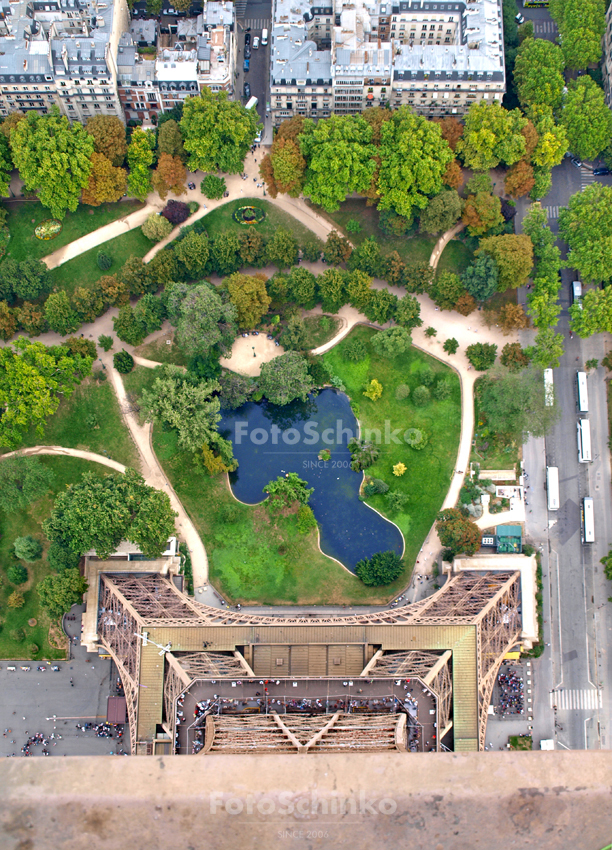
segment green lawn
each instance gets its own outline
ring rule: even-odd
[[[485,416],[480,409],[479,400],[479,384],[482,379],[478,379],[475,384],[474,401],[474,418],[475,424],[474,443],[469,461],[480,464],[482,469],[512,469],[519,461],[519,454],[522,440],[519,434],[513,437],[492,432],[488,429]]]
[[[340,322],[336,317],[328,315],[307,316],[304,321],[306,332],[305,349],[314,349],[324,344],[334,337],[337,332]]]
[[[448,366],[413,347],[405,354],[390,360],[376,355],[368,344],[368,356],[357,364],[343,359],[342,352],[348,340],[356,336],[368,343],[376,332],[368,328],[358,327],[344,340],[323,356],[332,372],[342,378],[361,426],[362,437],[367,437],[367,429],[378,429],[383,436],[378,462],[367,470],[367,476],[384,480],[391,489],[410,495],[404,513],[387,514],[385,497],[379,494],[367,502],[392,519],[400,528],[406,540],[405,560],[407,565],[406,573],[396,586],[403,586],[446,495],[456,462],[460,433],[461,401],[459,377]],[[451,395],[444,401],[431,400],[425,407],[417,407],[411,403],[411,396],[399,402],[394,395],[398,385],[407,384],[412,392],[420,384],[419,369],[427,365],[434,371],[436,381],[446,377],[452,385]],[[385,422],[391,431],[399,429],[400,440],[406,428],[419,428],[429,436],[428,446],[418,452],[403,443],[384,445]],[[376,403],[363,396],[363,388],[374,377],[383,385],[383,395]],[[402,477],[393,476],[392,467],[399,462],[405,463],[407,470]]]
[[[66,653],[50,646],[48,639],[50,620],[48,616],[39,606],[36,585],[49,571],[46,560],[42,559],[32,564],[27,564],[29,578],[27,583],[17,588],[25,598],[25,605],[19,609],[12,609],[7,606],[7,599],[16,588],[9,583],[5,571],[12,564],[17,562],[12,548],[15,538],[29,534],[40,540],[46,551],[47,543],[42,531],[42,522],[50,515],[54,497],[69,484],[79,479],[82,473],[88,471],[101,476],[107,472],[104,467],[73,458],[53,457],[41,457],[39,461],[53,470],[55,478],[52,490],[47,495],[24,510],[8,514],[0,511],[0,553],[2,585],[0,589],[0,657],[18,659],[33,657],[28,647],[34,643],[39,649],[33,658],[64,658]],[[30,618],[38,621],[34,627],[27,624]],[[23,636],[14,633],[23,630]]]
[[[141,228],[138,227],[82,254],[51,271],[54,286],[70,295],[78,285],[87,288],[93,288],[98,279],[105,274],[115,274],[120,272],[123,265],[131,255],[142,257],[153,247],[153,243],[142,234]],[[113,265],[109,271],[102,271],[97,264],[97,254],[101,249],[113,258]]]
[[[88,377],[69,398],[61,400],[57,412],[49,419],[42,439],[31,429],[24,439],[22,446],[45,445],[57,445],[91,451],[101,454],[107,453],[113,460],[139,468],[138,454],[127,427],[123,422],[116,397],[109,383],[98,384]]]
[[[102,204],[98,208],[80,204],[75,213],[68,212],[63,222],[63,231],[52,240],[46,241],[36,238],[34,231],[36,225],[51,217],[49,210],[36,201],[14,201],[6,200],[4,203],[8,211],[7,224],[11,236],[7,255],[19,261],[29,257],[41,258],[101,227],[140,209],[143,205],[136,201],[123,201],[112,204]]]
[[[156,377],[156,370],[141,366],[136,366],[131,373],[122,376],[125,389],[129,400],[131,404],[137,404],[140,395],[143,388],[150,389]]]
[[[178,452],[175,432],[164,432],[156,426],[153,435],[154,449],[182,503],[190,516],[204,543],[209,559],[211,581],[231,603],[286,604],[358,604],[381,603],[387,601],[397,585],[375,590],[367,588],[340,565],[323,555],[318,549],[316,531],[303,535],[298,533],[294,514],[271,520],[263,507],[250,507],[237,502],[231,494],[225,475],[212,478],[193,462],[191,454]]]
[[[457,274],[461,274],[472,263],[474,256],[472,251],[465,243],[457,239],[453,239],[447,244],[439,260],[437,268],[437,272],[449,271]]]
[[[187,366],[189,359],[184,355],[176,344],[172,341],[172,345],[167,345],[165,340],[172,339],[172,334],[168,334],[161,338],[157,339],[152,342],[142,344],[134,350],[136,355],[160,363],[165,363],[183,366]]]
[[[207,233],[212,237],[221,232],[233,231],[242,232],[248,227],[254,227],[265,236],[269,238],[281,227],[292,231],[300,246],[307,242],[319,242],[314,233],[295,218],[272,204],[259,198],[246,198],[229,202],[208,213],[203,220]],[[261,207],[266,213],[265,221],[255,225],[245,225],[235,222],[232,216],[234,211],[244,205]]]

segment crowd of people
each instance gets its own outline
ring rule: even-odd
[[[496,708],[497,713],[503,716],[524,714],[524,684],[523,679],[519,672],[510,668],[498,674],[497,681],[499,692],[498,702]]]

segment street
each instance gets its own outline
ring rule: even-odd
[[[247,100],[244,96],[244,84],[249,83],[251,91],[250,95],[258,98],[257,111],[261,122],[264,126],[261,144],[272,144],[272,123],[270,114],[266,114],[266,105],[269,101],[270,77],[271,2],[267,2],[249,2],[244,13],[245,17],[237,17],[237,41],[238,47],[237,60],[236,99],[241,99],[244,105]],[[244,37],[248,31],[251,36],[250,70],[246,74],[243,69],[245,44]],[[268,46],[261,45],[261,35],[264,28],[268,29]],[[259,48],[253,49],[253,41],[256,36],[260,39]]]

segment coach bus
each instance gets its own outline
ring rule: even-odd
[[[585,497],[582,502],[581,511],[581,538],[583,543],[595,543],[594,526],[594,508],[593,499],[589,497]]]
[[[590,424],[588,419],[579,419],[577,425],[578,459],[580,463],[588,463],[592,461]]]
[[[553,374],[553,370],[549,368],[544,370],[544,380],[545,402],[545,406],[554,406],[554,391]]]
[[[524,8],[529,8],[536,7],[534,8],[543,7],[549,7],[549,0],[523,0],[523,4]]]
[[[587,376],[585,372],[577,371],[577,384],[578,406],[579,413],[588,413],[588,401],[587,380]]]
[[[546,482],[547,489],[548,511],[554,511],[559,510],[560,505],[559,496],[559,484],[558,467],[547,467],[546,474],[547,475]]]

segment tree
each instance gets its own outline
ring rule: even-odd
[[[363,271],[355,270],[348,275],[346,289],[348,298],[351,305],[356,309],[362,312],[366,310],[370,302],[373,293],[371,277]]]
[[[499,274],[496,262],[492,257],[485,253],[476,257],[475,261],[466,270],[461,276],[461,280],[465,288],[474,299],[481,302],[486,300],[492,296],[498,289],[498,280]]]
[[[342,269],[325,269],[325,272],[317,277],[317,288],[324,312],[329,313],[336,314],[343,305],[347,303],[347,297],[348,273]]]
[[[264,236],[256,230],[250,228],[239,234],[239,254],[242,265],[260,267],[266,264],[266,241]]]
[[[587,338],[595,333],[608,332],[612,329],[612,286],[604,289],[591,289],[584,294],[580,304],[575,303],[570,307],[571,329],[582,338]]]
[[[538,106],[547,106],[552,110],[556,109],[561,105],[563,90],[565,83],[563,75],[565,64],[562,49],[553,43],[544,39],[526,38],[518,48],[514,69],[514,80],[516,85],[518,97],[522,107],[526,109],[534,104]]]
[[[501,308],[499,315],[499,323],[505,336],[513,330],[519,330],[528,328],[530,324],[528,316],[525,314],[523,306],[519,304],[507,303]]]
[[[564,338],[562,334],[556,334],[553,328],[546,328],[539,331],[536,337],[534,346],[529,348],[528,352],[532,359],[533,364],[542,369],[558,367],[560,359],[564,352]]]
[[[160,154],[167,154],[173,157],[179,157],[183,162],[186,158],[186,155],[183,144],[183,138],[177,122],[171,118],[159,126],[157,137],[157,147]]]
[[[367,304],[364,308],[364,313],[371,322],[381,325],[386,323],[392,319],[395,313],[398,301],[397,296],[385,289],[374,289]]]
[[[180,157],[162,153],[159,158],[157,166],[153,173],[151,178],[153,186],[158,193],[161,199],[165,200],[169,191],[178,196],[186,193],[186,188],[185,184],[186,176],[186,169]]]
[[[303,193],[328,212],[336,211],[348,195],[354,192],[364,194],[370,185],[376,166],[375,159],[376,149],[371,143],[372,127],[359,115],[340,115],[332,114],[330,118],[316,123],[310,119],[305,120],[303,132],[299,139],[300,150],[307,163]]]
[[[431,396],[431,392],[427,386],[422,385],[417,387],[416,387],[412,394],[412,401],[415,406],[420,407],[427,405],[430,401]]]
[[[497,353],[497,345],[488,343],[476,343],[467,347],[466,351],[466,355],[473,367],[479,371],[485,371],[489,369],[495,361]]]
[[[42,554],[42,546],[39,541],[30,535],[26,535],[15,540],[13,545],[15,556],[19,559],[31,563],[39,560]]]
[[[95,152],[103,156],[110,161],[113,166],[118,167],[123,164],[127,150],[125,127],[121,120],[117,117],[112,115],[98,115],[88,119],[86,127],[87,132],[93,137]]]
[[[111,267],[113,263],[112,257],[101,250],[99,250],[97,254],[97,259],[96,259],[98,267],[103,271],[108,271]]]
[[[16,313],[11,309],[6,301],[0,301],[0,337],[5,340],[10,339],[14,334],[16,332],[18,323]]]
[[[444,351],[450,355],[452,355],[456,353],[459,347],[458,341],[454,338],[449,338],[444,342],[443,347]]]
[[[351,461],[350,466],[353,471],[362,471],[368,468],[374,464],[378,458],[380,453],[379,448],[371,441],[362,440],[355,438],[351,438],[348,443],[347,447],[351,454]]]
[[[459,509],[451,508],[440,512],[437,517],[436,529],[442,546],[452,550],[455,554],[462,553],[469,555],[474,555],[480,546],[481,533],[479,528],[466,517]]]
[[[15,609],[19,609],[23,607],[25,603],[24,595],[17,591],[13,591],[9,596],[7,600],[7,604],[9,608]]]
[[[14,163],[28,191],[36,191],[41,203],[48,208],[55,218],[63,219],[67,211],[75,212],[83,189],[87,186],[91,167],[91,159],[94,148],[94,141],[79,122],[70,123],[66,117],[60,117],[56,106],[48,115],[42,115],[33,110],[28,112],[25,119],[19,122],[11,132],[10,144]]]
[[[94,206],[107,202],[118,202],[125,194],[127,183],[127,172],[122,168],[114,167],[109,159],[101,154],[94,152],[91,158],[91,168],[87,184],[82,193],[82,202]]]
[[[304,322],[302,318],[298,316],[292,316],[289,320],[285,328],[281,334],[280,339],[281,344],[285,350],[292,350],[301,351],[306,349],[306,330]]]
[[[66,293],[64,290],[51,293],[47,299],[45,305],[45,317],[50,329],[64,336],[75,331],[79,327],[80,323],[77,313],[72,308]]]
[[[8,580],[14,585],[24,584],[28,579],[28,571],[26,567],[20,564],[15,564],[8,568],[7,573]]]
[[[142,231],[144,236],[154,242],[160,241],[168,236],[171,232],[173,228],[171,223],[163,216],[157,213],[151,213],[142,225]]]
[[[328,235],[323,254],[325,262],[329,264],[337,266],[348,261],[352,253],[352,247],[348,239],[341,237],[337,231],[333,230]]]
[[[4,197],[9,197],[10,193],[9,186],[12,174],[13,166],[13,162],[8,138],[4,134],[0,132],[0,194]]]
[[[530,362],[530,357],[527,351],[523,349],[519,343],[507,343],[502,350],[500,358],[500,363],[510,371],[515,371],[527,367]]]
[[[72,296],[72,304],[76,312],[80,322],[94,322],[99,315],[104,311],[104,302],[102,297],[95,291],[81,287],[76,287]]]
[[[272,404],[285,405],[297,398],[305,400],[312,387],[312,380],[309,374],[305,357],[295,352],[288,352],[268,362],[262,364],[259,382],[259,389]]]
[[[168,300],[169,319],[177,326],[176,341],[183,352],[192,357],[199,354],[206,355],[214,346],[218,346],[222,353],[230,349],[237,332],[236,321],[236,309],[232,304],[224,303],[219,293],[205,283],[189,288],[179,284],[175,295],[172,290]]]
[[[536,365],[511,370],[497,364],[482,380],[479,404],[486,416],[488,428],[497,433],[520,435],[524,441],[528,436],[543,437],[549,433],[560,417],[560,411],[557,405],[547,405],[541,371]]]
[[[230,301],[236,309],[237,321],[240,328],[252,328],[257,325],[270,306],[271,300],[266,291],[266,276],[258,272],[253,276],[236,273],[224,280],[224,285],[229,295]]]
[[[402,493],[399,491],[391,491],[385,494],[385,497],[387,505],[387,511],[392,514],[401,513],[409,499],[408,494]]]
[[[133,469],[127,468],[125,473],[114,473],[101,477],[85,472],[79,482],[72,483],[56,497],[51,516],[43,524],[43,529],[49,541],[58,543],[75,554],[82,554],[90,549],[95,549],[98,558],[105,560],[116,548],[120,541],[126,539],[138,546],[147,559],[157,559],[166,548],[168,538],[175,533],[174,513],[167,495],[145,484],[142,476]]]
[[[605,101],[604,92],[587,74],[575,80],[570,80],[561,115],[560,122],[566,131],[570,149],[583,159],[592,160],[609,144],[612,133],[612,114]]]
[[[570,69],[583,69],[599,61],[601,54],[601,41],[605,28],[605,5],[598,0],[554,0],[550,5],[551,15],[559,27],[559,40],[562,46],[566,64]]]
[[[183,135],[185,151],[190,155],[189,162],[189,171],[221,172],[233,174],[242,171],[244,159],[257,134],[258,118],[256,110],[248,110],[238,101],[230,100],[226,91],[213,92],[209,87],[204,87],[199,96],[186,98],[184,105],[180,128]]]
[[[451,272],[442,272],[437,274],[430,291],[430,295],[435,304],[442,310],[452,310],[456,308],[457,300],[466,292],[459,276]]]
[[[464,131],[463,125],[458,119],[451,117],[445,117],[441,118],[434,118],[433,121],[439,125],[442,137],[447,141],[451,151],[455,151],[457,143],[462,136]]]
[[[291,472],[279,477],[264,486],[263,491],[269,495],[266,504],[271,513],[279,513],[284,510],[293,506],[296,502],[301,506],[307,505],[310,497],[314,491],[314,488],[307,488],[307,482],[299,478],[296,473]]]
[[[517,288],[525,283],[533,267],[533,246],[529,237],[525,234],[505,234],[480,240],[480,247],[475,254],[479,255],[484,252],[491,256],[497,265],[499,272],[499,290],[504,291],[509,288]]]
[[[220,199],[223,197],[226,190],[226,182],[224,178],[214,174],[207,174],[201,182],[200,187],[202,194],[209,199]]]
[[[432,285],[435,275],[435,271],[427,261],[410,264],[412,265],[406,265],[403,273],[402,282],[408,292],[418,294],[429,291]]]
[[[223,276],[231,274],[240,268],[241,262],[239,254],[240,248],[240,243],[238,237],[234,231],[224,231],[216,235],[212,243],[211,252],[211,259],[213,268],[216,273]]]
[[[471,236],[480,236],[503,223],[503,217],[501,213],[501,202],[498,196],[485,192],[478,192],[474,195],[468,196],[463,209],[462,219],[466,226]]]
[[[395,316],[395,321],[402,327],[410,329],[422,326],[423,322],[420,316],[420,302],[413,296],[407,295],[398,300]]]
[[[461,186],[463,182],[463,173],[460,164],[456,159],[453,159],[447,164],[443,178],[443,184],[453,189],[458,190]]]
[[[505,191],[512,196],[517,198],[528,194],[533,188],[535,184],[534,171],[531,165],[524,160],[521,160],[510,168],[507,173],[504,181]]]
[[[344,344],[342,348],[342,357],[347,360],[353,362],[359,362],[365,359],[367,355],[367,348],[363,340],[357,337],[350,337]]]
[[[299,197],[303,187],[306,165],[306,161],[297,142],[292,139],[279,138],[274,142],[269,156],[273,177],[273,181],[276,192],[287,194],[291,197]]]
[[[357,563],[355,573],[366,586],[379,586],[389,584],[397,579],[402,574],[404,567],[402,560],[395,552],[389,551],[376,553],[370,559],[366,558],[361,560]]]
[[[512,165],[523,157],[525,153],[526,143],[521,131],[527,122],[518,109],[506,111],[498,101],[481,100],[472,104],[466,117],[463,137],[457,143],[456,150],[461,154],[465,166],[478,171],[484,171],[501,164]]]
[[[29,257],[18,263],[11,260],[6,260],[5,265],[14,264],[14,269],[16,274],[12,288],[14,295],[18,298],[26,300],[34,300],[48,293],[52,284],[52,280],[47,267],[43,262],[35,258]]]
[[[220,388],[220,405],[222,410],[233,410],[239,408],[249,400],[253,387],[250,379],[229,371],[224,371],[219,380]]]
[[[376,276],[381,270],[381,252],[380,245],[374,236],[370,236],[361,243],[352,253],[350,257],[349,268],[352,270],[358,269],[372,276]]]
[[[121,351],[117,352],[113,355],[113,366],[120,374],[128,374],[134,369],[134,359],[131,354],[123,349]]]
[[[140,345],[147,334],[144,324],[138,320],[132,307],[129,304],[121,307],[117,316],[113,318],[113,323],[114,331],[120,340],[134,346]]]
[[[429,202],[428,196],[436,195],[442,190],[444,175],[453,155],[448,143],[442,136],[440,126],[413,112],[411,107],[404,105],[393,112],[391,118],[381,126],[380,156],[381,160],[376,187],[380,197],[378,209],[392,209],[402,216],[411,217],[413,210],[425,209]]]
[[[182,223],[188,219],[191,213],[190,212],[189,205],[183,202],[170,199],[160,214],[166,217],[174,226]]]
[[[102,276],[98,281],[98,288],[105,303],[111,306],[121,306],[126,304],[129,300],[129,294],[125,285],[121,280],[120,282],[114,274],[109,276]]]
[[[144,201],[152,188],[151,177],[149,169],[154,161],[154,150],[155,142],[153,133],[136,128],[132,134],[127,152],[127,161],[129,166],[128,191],[140,200]]]
[[[7,513],[25,509],[32,503],[40,499],[48,492],[55,478],[53,471],[36,458],[32,458],[21,455],[16,455],[4,458],[0,464],[0,508]]]
[[[81,603],[84,593],[89,589],[85,578],[81,576],[78,569],[71,568],[58,575],[48,575],[38,584],[37,589],[41,606],[53,617],[59,617],[70,610],[73,605]]]
[[[559,212],[559,229],[561,237],[568,243],[570,249],[567,260],[568,267],[576,268],[583,280],[600,281],[609,281],[612,277],[612,187],[606,186],[598,182],[594,182],[570,198],[568,207]]]
[[[20,308],[16,309],[16,316],[20,325],[26,332],[31,337],[44,333],[47,328],[47,324],[44,309],[44,305],[25,301]]]
[[[381,357],[390,358],[396,357],[407,352],[412,344],[412,339],[409,331],[402,327],[394,327],[379,332],[372,337],[371,344],[374,351]]]
[[[287,294],[288,300],[306,309],[312,309],[316,303],[316,278],[314,274],[307,269],[301,266],[293,267],[287,277]]]
[[[197,278],[204,274],[206,270],[210,255],[210,247],[208,238],[206,234],[199,234],[192,230],[184,238],[177,242],[174,248],[174,253],[178,261],[183,264],[192,278]]]
[[[297,241],[290,230],[283,228],[277,228],[267,244],[266,250],[268,261],[276,266],[281,270],[295,265],[298,255],[298,248]]]
[[[447,189],[435,195],[421,213],[419,225],[421,232],[433,234],[444,233],[455,225],[461,216],[462,208],[462,201],[455,189]]]

